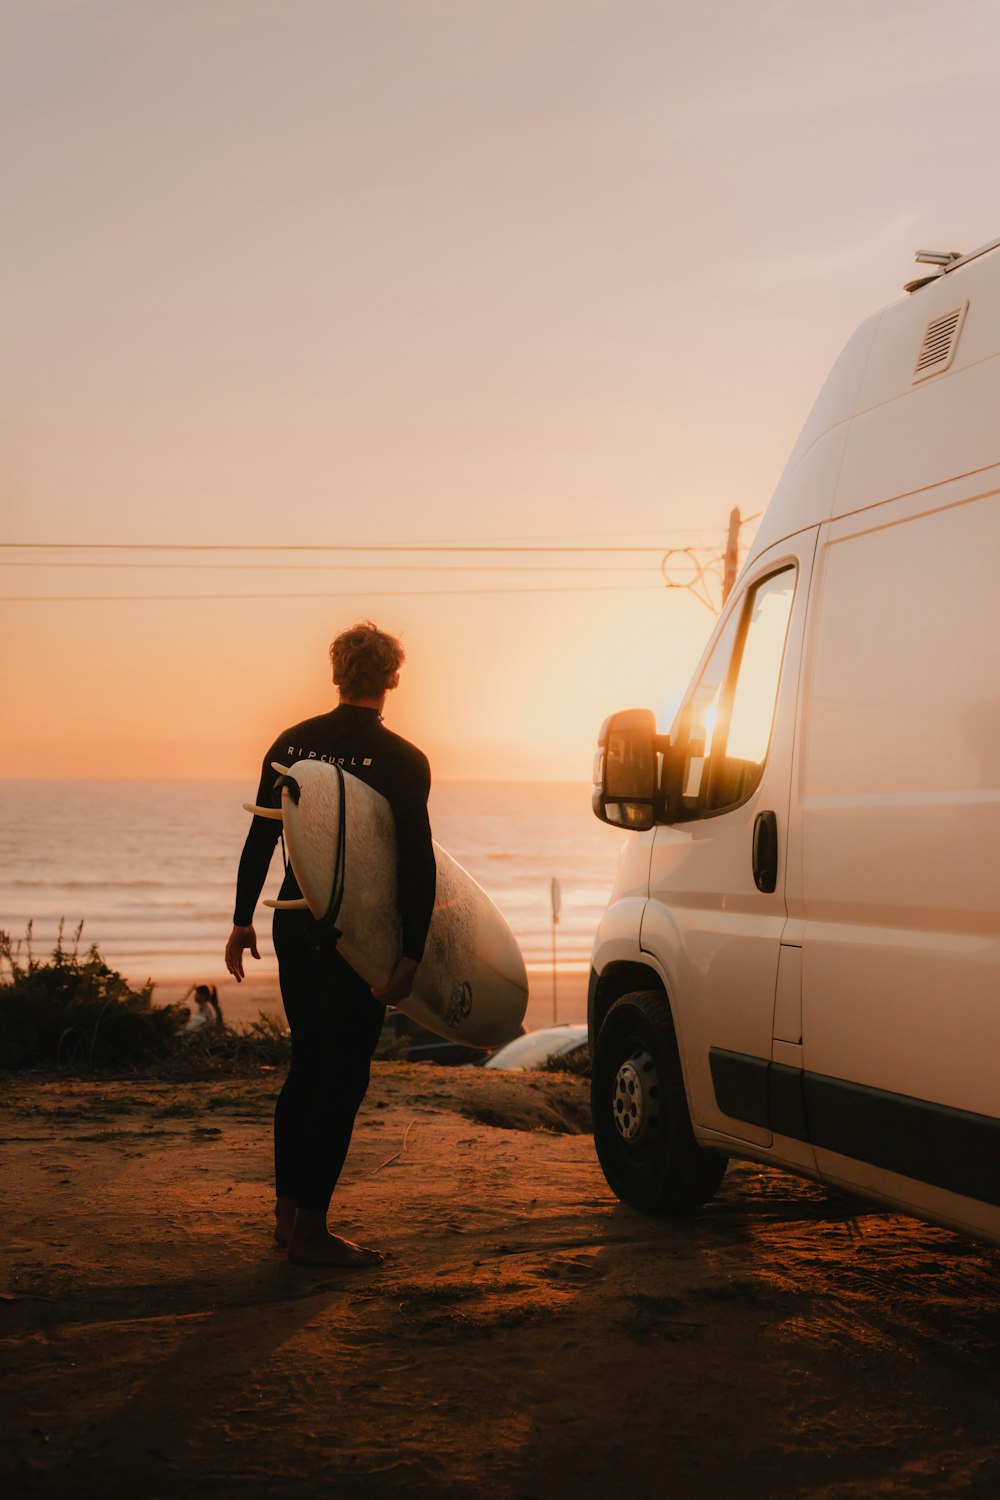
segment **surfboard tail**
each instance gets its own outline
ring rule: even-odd
[[[266,899],[263,904],[270,909],[281,911],[306,911],[310,910],[309,904],[304,897],[293,899]]]

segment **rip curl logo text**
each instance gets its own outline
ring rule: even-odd
[[[472,1008],[472,987],[470,981],[455,981],[445,1018],[448,1025],[457,1027],[470,1013]]]
[[[286,753],[288,758],[302,760],[315,759],[332,764],[336,764],[344,768],[350,767],[355,768],[359,766],[366,768],[373,766],[373,757],[366,757],[336,755],[323,753],[321,754],[314,750],[307,750],[302,747],[297,748],[293,745],[289,745]]]

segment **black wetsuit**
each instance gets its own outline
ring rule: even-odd
[[[355,1116],[369,1084],[371,1056],[381,1031],[385,1007],[371,996],[370,987],[344,960],[309,912],[275,911],[273,929],[282,997],[292,1037],[292,1064],[275,1109],[275,1168],[277,1196],[295,1198],[300,1208],[325,1212],[348,1151]],[[384,728],[376,710],[342,704],[333,711],[298,724],[280,735],[265,756],[256,803],[266,807],[280,804],[272,761],[288,766],[298,760],[313,758],[334,762],[387,797],[393,812],[397,839],[397,885],[402,934],[402,956],[421,959],[434,901],[436,872],[427,809],[430,775],[427,759],[415,746]],[[234,924],[250,926],[280,830],[278,821],[254,817],[240,858]],[[289,899],[301,894],[288,866],[280,895]]]

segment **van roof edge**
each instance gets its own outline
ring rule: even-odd
[[[1000,247],[1000,237],[981,246],[968,253],[961,256],[943,268],[942,274],[947,275],[971,261],[995,249]]]

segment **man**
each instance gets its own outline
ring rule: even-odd
[[[275,1109],[274,1136],[276,1189],[275,1238],[294,1263],[349,1267],[381,1264],[382,1254],[332,1234],[326,1226],[329,1203],[348,1150],[355,1117],[370,1081],[370,1060],[381,1031],[386,1005],[399,1003],[409,994],[424,945],[434,903],[436,872],[427,808],[431,772],[425,755],[381,724],[386,694],[397,687],[405,652],[399,641],[365,621],[338,635],[329,649],[339,706],[280,734],[265,755],[257,801],[260,806],[279,806],[272,760],[286,765],[312,757],[336,763],[384,795],[393,810],[398,848],[398,900],[402,934],[402,952],[386,987],[375,992],[342,958],[317,921],[306,911],[275,911],[272,927],[282,998],[291,1033],[292,1063]],[[226,966],[239,983],[244,977],[244,951],[259,959],[253,917],[281,825],[274,820],[254,817],[239,864],[233,929],[226,947]],[[301,895],[289,865],[280,892],[282,899]]]

